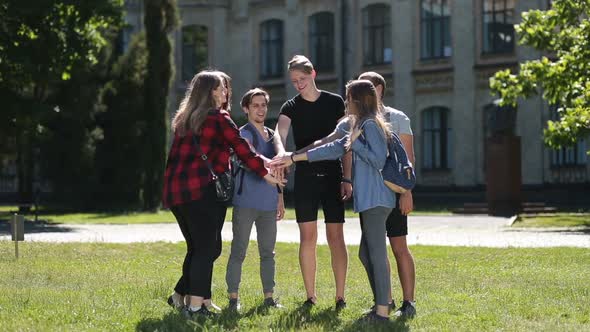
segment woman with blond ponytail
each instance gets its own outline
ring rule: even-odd
[[[163,205],[170,208],[176,219],[187,244],[187,250],[182,269],[182,275],[176,285],[174,294],[168,300],[169,304],[183,311],[186,317],[201,316],[208,317],[214,315],[206,306],[205,299],[211,299],[211,288],[214,263],[221,253],[221,231],[227,210],[226,204],[217,200],[213,177],[207,165],[209,161],[215,174],[222,174],[229,169],[230,148],[234,150],[237,155],[253,172],[273,185],[285,185],[269,173],[260,157],[251,150],[247,142],[241,137],[237,127],[230,117],[228,112],[221,108],[226,101],[227,89],[219,73],[207,72],[199,72],[192,80],[172,124],[174,138],[169,154],[165,171],[163,194]]]
[[[342,156],[348,151],[352,151],[352,175],[354,202],[354,211],[360,213],[362,234],[359,252],[359,257],[365,268],[370,282],[374,291],[376,310],[367,314],[364,318],[371,321],[389,321],[389,304],[390,280],[387,265],[387,246],[385,240],[385,222],[390,212],[395,205],[395,196],[392,191],[385,186],[380,172],[386,162],[388,139],[391,135],[390,129],[383,119],[379,111],[379,104],[375,87],[369,80],[356,80],[347,84],[346,91],[346,101],[351,130],[350,134],[342,138],[312,149],[304,153],[296,154],[289,153],[281,159],[270,163],[278,167],[286,167],[295,162],[302,161],[317,162],[315,161],[336,159]]]

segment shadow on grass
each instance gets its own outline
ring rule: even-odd
[[[136,331],[140,332],[157,331],[208,331],[239,330],[239,320],[244,319],[254,318],[258,316],[274,315],[273,322],[268,326],[268,330],[283,331],[301,330],[307,328],[320,329],[326,331],[342,330],[347,332],[366,331],[409,331],[409,327],[404,320],[394,320],[384,323],[369,323],[359,320],[343,325],[337,311],[333,308],[326,308],[322,310],[316,310],[302,305],[292,310],[269,308],[263,305],[259,305],[243,313],[239,313],[225,309],[216,318],[208,319],[186,320],[178,311],[172,311],[160,318],[147,318],[140,321],[136,326]]]
[[[343,331],[347,332],[368,331],[396,331],[405,332],[410,330],[405,320],[401,319],[392,319],[388,322],[384,322],[370,323],[362,321],[360,319],[348,325],[344,326]]]
[[[341,323],[338,313],[332,308],[327,308],[323,310],[315,312],[311,307],[305,305],[301,305],[293,310],[286,309],[279,313],[278,318],[274,320],[274,321],[269,328],[272,330],[298,330],[310,325],[321,328],[327,331],[334,331]]]
[[[221,331],[229,329],[234,329],[237,325],[238,316],[230,319],[222,313],[221,315],[215,318],[208,319],[201,317],[194,319],[187,319],[181,315],[179,311],[172,311],[160,318],[147,318],[140,321],[136,326],[135,330],[139,332],[166,331],[174,332],[178,331],[182,332],[197,331]],[[233,321],[233,324],[228,324],[229,321]]]
[[[37,222],[26,220],[24,223],[24,228],[25,234],[38,233],[64,233],[74,231],[69,227],[60,226],[59,224],[46,222],[41,220]],[[10,235],[11,226],[9,220],[0,220],[0,235]]]

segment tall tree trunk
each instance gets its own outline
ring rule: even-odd
[[[148,68],[145,86],[146,90],[145,115],[147,123],[145,141],[145,176],[143,196],[145,210],[153,210],[158,208],[160,204],[164,170],[166,158],[167,117],[168,95],[171,83],[173,70],[172,55],[172,43],[168,35],[177,25],[176,2],[172,0],[144,0],[145,12],[144,22],[146,30],[146,41],[148,52]]]
[[[17,144],[17,170],[18,192],[18,204],[31,204],[33,201],[33,183],[34,171],[32,137],[33,133],[31,129],[30,120],[27,116],[20,116],[17,121],[16,146]],[[19,212],[27,212],[31,209],[26,205],[19,208]]]

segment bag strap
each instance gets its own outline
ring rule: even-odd
[[[252,145],[253,145],[255,150],[258,149],[258,143],[259,143],[257,130],[248,122],[248,123],[241,127],[240,129],[244,129],[250,133],[252,137]]]
[[[203,153],[203,152],[197,139],[197,136],[193,134],[193,141],[195,144],[200,154],[200,158],[205,162],[213,178],[213,180],[216,180],[217,179],[217,175],[214,173],[213,168],[210,161],[208,159],[207,155]]]

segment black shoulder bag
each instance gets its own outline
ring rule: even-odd
[[[203,152],[200,147],[200,145],[195,135],[193,135],[193,140],[200,154],[201,159],[204,160],[212,176],[212,178],[215,183],[215,187],[216,191],[217,201],[228,203],[231,202],[233,196],[234,190],[234,180],[231,173],[231,169],[229,169],[223,173],[219,175],[215,174],[212,166],[207,156]]]

